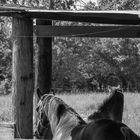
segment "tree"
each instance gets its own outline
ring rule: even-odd
[[[140,7],[140,1],[138,0],[98,0],[99,9],[102,10],[138,10]]]
[[[1,58],[0,68],[1,74],[4,78],[0,80],[1,86],[2,86],[1,88],[5,89],[3,93],[6,94],[10,92],[11,80],[11,64],[12,48],[12,44],[10,39],[11,29],[10,18],[5,17],[1,17],[0,20],[1,20],[0,27],[1,25],[0,34],[1,34],[0,39],[0,60]]]

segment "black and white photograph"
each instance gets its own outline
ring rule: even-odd
[[[64,140],[140,140],[140,0],[0,0],[0,140]]]

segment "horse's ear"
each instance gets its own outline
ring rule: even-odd
[[[60,104],[57,109],[57,113],[58,123],[60,119],[65,112],[66,110],[66,106],[65,108],[64,104]]]
[[[52,90],[51,88],[50,93],[51,94],[55,96],[55,92],[53,88]]]
[[[117,121],[123,122],[122,121],[123,110],[124,102],[124,97],[122,91],[123,90],[118,89],[114,89],[116,90],[113,90],[111,95],[99,106],[98,111],[102,113],[103,117],[104,117],[108,116],[110,120],[111,119]]]
[[[124,97],[122,91],[123,90],[118,89],[114,89],[116,90],[112,91],[112,94],[106,99],[104,101],[98,108],[97,112],[92,114],[89,116],[88,117],[89,120],[102,119],[100,118],[104,119],[107,118],[105,119],[109,119],[122,122],[123,111],[124,101]]]
[[[39,90],[41,89],[37,88],[37,94],[39,98],[40,99],[43,95],[43,93]]]

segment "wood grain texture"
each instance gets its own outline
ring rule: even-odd
[[[72,11],[56,10],[52,10],[38,9],[28,8],[20,6],[21,7],[13,7],[0,5],[0,16],[5,16],[20,17],[37,18],[42,19],[55,20],[68,21],[87,22],[93,23],[112,24],[116,24],[133,25],[139,25],[140,23],[140,11],[101,11]]]
[[[33,39],[32,35],[33,31],[33,27],[32,20],[24,18],[13,18],[13,27],[12,25],[13,31],[13,60],[12,62],[13,66],[13,70],[12,74],[13,78],[12,87],[13,98],[14,110],[15,132],[15,138],[28,138],[28,139],[33,137],[33,99],[34,83],[33,64]]]
[[[38,59],[38,75],[37,80],[38,86],[44,94],[45,93],[49,93],[51,88],[51,83],[52,67],[52,38],[50,37],[38,37],[37,39],[37,43],[39,47],[38,56],[39,54]],[[43,20],[37,20],[37,25],[51,25],[52,23],[51,21]]]
[[[118,38],[139,38],[140,36],[140,26],[44,26],[39,25],[34,27],[36,34],[39,37],[63,37],[61,36],[70,37],[101,37]]]

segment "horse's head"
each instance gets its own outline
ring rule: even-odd
[[[46,94],[41,97],[36,110],[37,110],[39,117],[39,122],[38,122],[36,134],[35,134],[37,138],[45,138],[49,139],[46,135],[51,132],[51,135],[53,135],[53,139],[60,139],[60,137],[65,140],[65,139],[69,137],[70,139],[71,135],[70,137],[72,131],[77,125],[82,124],[86,124],[77,112],[63,101],[63,100],[55,96],[48,94]],[[38,89],[38,93],[40,97],[41,92]]]
[[[48,105],[47,105],[49,101],[53,96],[53,95],[48,94],[42,95],[42,94],[39,89],[37,89],[37,93],[40,100],[39,100],[36,110],[38,114],[38,120],[37,127],[35,132],[35,136],[38,138],[44,139],[46,138],[48,139],[52,139],[52,134],[50,125],[47,114],[48,110]]]
[[[113,90],[111,95],[100,105],[97,111],[97,112],[92,113],[89,117],[88,115],[88,120],[91,121],[101,119],[110,119],[116,121],[120,121],[120,122],[122,121],[123,109],[124,101],[124,97],[122,91],[123,90],[118,89],[114,89],[116,90]]]

